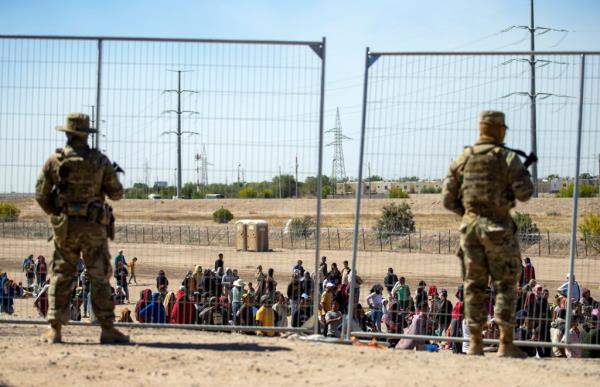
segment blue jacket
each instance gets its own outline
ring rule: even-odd
[[[156,292],[152,294],[152,301],[140,311],[140,316],[142,316],[144,320],[144,323],[158,323],[163,324],[167,323],[166,318],[166,312],[164,307],[162,303],[160,303],[160,294]]]

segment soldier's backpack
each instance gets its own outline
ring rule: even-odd
[[[88,153],[83,155],[72,151],[67,153],[61,149],[57,150],[59,163],[58,168],[58,194],[59,204],[65,213],[69,216],[77,216],[86,217],[88,214],[88,206],[94,202],[102,202],[102,197],[98,194],[101,189],[103,169],[99,166],[99,159],[96,152],[92,150]]]

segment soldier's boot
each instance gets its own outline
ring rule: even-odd
[[[48,330],[42,334],[41,338],[42,342],[50,343],[53,344],[62,342],[61,323],[55,320],[50,322],[50,326]]]
[[[125,335],[115,328],[112,322],[108,323],[103,323],[101,326],[101,336],[100,340],[101,344],[129,344],[130,340],[129,336]]]
[[[468,351],[468,355],[482,356],[484,355],[483,346],[482,330],[481,326],[477,326],[469,325],[470,337],[469,347]]]
[[[527,354],[521,350],[513,344],[513,328],[509,326],[500,326],[500,337],[499,339],[500,343],[498,351],[498,357],[523,358],[528,358]]]

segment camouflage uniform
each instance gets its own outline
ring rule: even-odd
[[[49,299],[48,320],[53,324],[58,326],[60,342],[60,325],[68,322],[72,281],[77,272],[77,265],[81,253],[84,260],[91,285],[92,308],[95,315],[102,326],[113,330],[114,310],[109,281],[112,273],[107,237],[113,220],[112,211],[105,203],[105,195],[112,200],[119,200],[123,195],[123,188],[112,165],[107,157],[97,150],[90,148],[87,143],[87,134],[94,131],[89,126],[89,116],[78,113],[71,113],[67,118],[67,126],[56,128],[72,135],[65,149],[58,149],[45,163],[36,185],[36,201],[49,216],[54,232],[54,240],[55,250],[50,264],[51,272]]]
[[[453,161],[443,185],[443,201],[444,207],[462,216],[460,245],[464,254],[463,267],[465,298],[465,316],[469,327],[479,330],[487,320],[487,312],[484,306],[486,298],[486,289],[491,275],[497,296],[494,313],[495,320],[499,325],[512,328],[515,321],[515,306],[516,298],[515,287],[521,273],[521,264],[519,244],[515,234],[517,230],[509,211],[515,206],[515,200],[526,201],[532,196],[533,187],[529,174],[515,153],[506,149],[502,145],[505,129],[503,112],[486,111],[482,113],[480,127],[483,134],[474,146],[466,147],[463,153]],[[503,128],[500,137],[495,131]],[[492,136],[485,135],[492,131]]]

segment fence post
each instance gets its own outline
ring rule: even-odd
[[[125,224],[125,230],[126,242],[130,242],[128,240],[128,226],[129,225]]]
[[[448,253],[452,252],[451,251],[451,232],[452,231],[448,230]]]
[[[164,243],[164,229],[162,225],[161,226],[161,242]]]
[[[308,237],[306,234],[304,237],[304,248],[307,249],[307,241]]]
[[[155,226],[151,225],[151,240],[153,243],[154,239],[154,227]]]
[[[137,244],[137,225],[134,224],[134,240]]]
[[[422,251],[422,240],[421,229],[419,229],[419,251]]]
[[[389,237],[389,241],[390,243],[389,242],[390,247],[390,251],[393,251],[393,234],[390,234]]]
[[[2,233],[4,239],[5,236],[5,223],[3,220],[2,225]]]
[[[192,244],[191,231],[189,224],[187,227],[188,231],[188,242],[187,242],[188,244]]]
[[[182,242],[182,229],[180,225],[179,227],[179,243],[181,246]]]
[[[362,229],[362,234],[363,246],[363,250],[366,251],[365,235],[365,232],[363,227]]]
[[[338,250],[341,250],[341,244],[340,235],[339,228],[337,228],[337,232],[338,246]]]
[[[378,236],[380,243],[380,251],[383,251],[383,239],[381,235],[378,235]]]
[[[438,254],[441,254],[441,232],[438,232]]]
[[[549,231],[547,231],[547,235],[548,247],[548,255],[551,255],[551,246],[550,235]]]
[[[230,241],[228,229],[228,227],[226,224],[226,230],[227,246],[231,245],[230,244]]]
[[[294,233],[290,232],[290,236],[291,248],[293,248],[293,240],[294,242],[293,235],[293,234]]]
[[[587,238],[587,234],[584,234],[584,240],[585,254],[586,258],[588,255],[588,247]]]
[[[145,228],[143,224],[142,227],[142,243],[145,243]]]
[[[327,228],[328,242],[329,250],[331,250],[331,240],[330,231],[329,227]]]
[[[409,231],[408,236],[408,243],[409,253],[413,252],[410,250],[412,250],[411,247],[411,234]]]
[[[209,229],[207,225],[206,229],[207,241],[207,245],[210,245],[210,238]]]
[[[541,256],[541,251],[542,247],[541,246],[541,235],[539,231],[538,232],[538,256]]]
[[[172,243],[172,234],[170,224],[168,227],[169,243]]]
[[[280,232],[281,238],[281,247],[283,250],[284,246],[284,230],[285,229],[281,228],[281,234]]]

